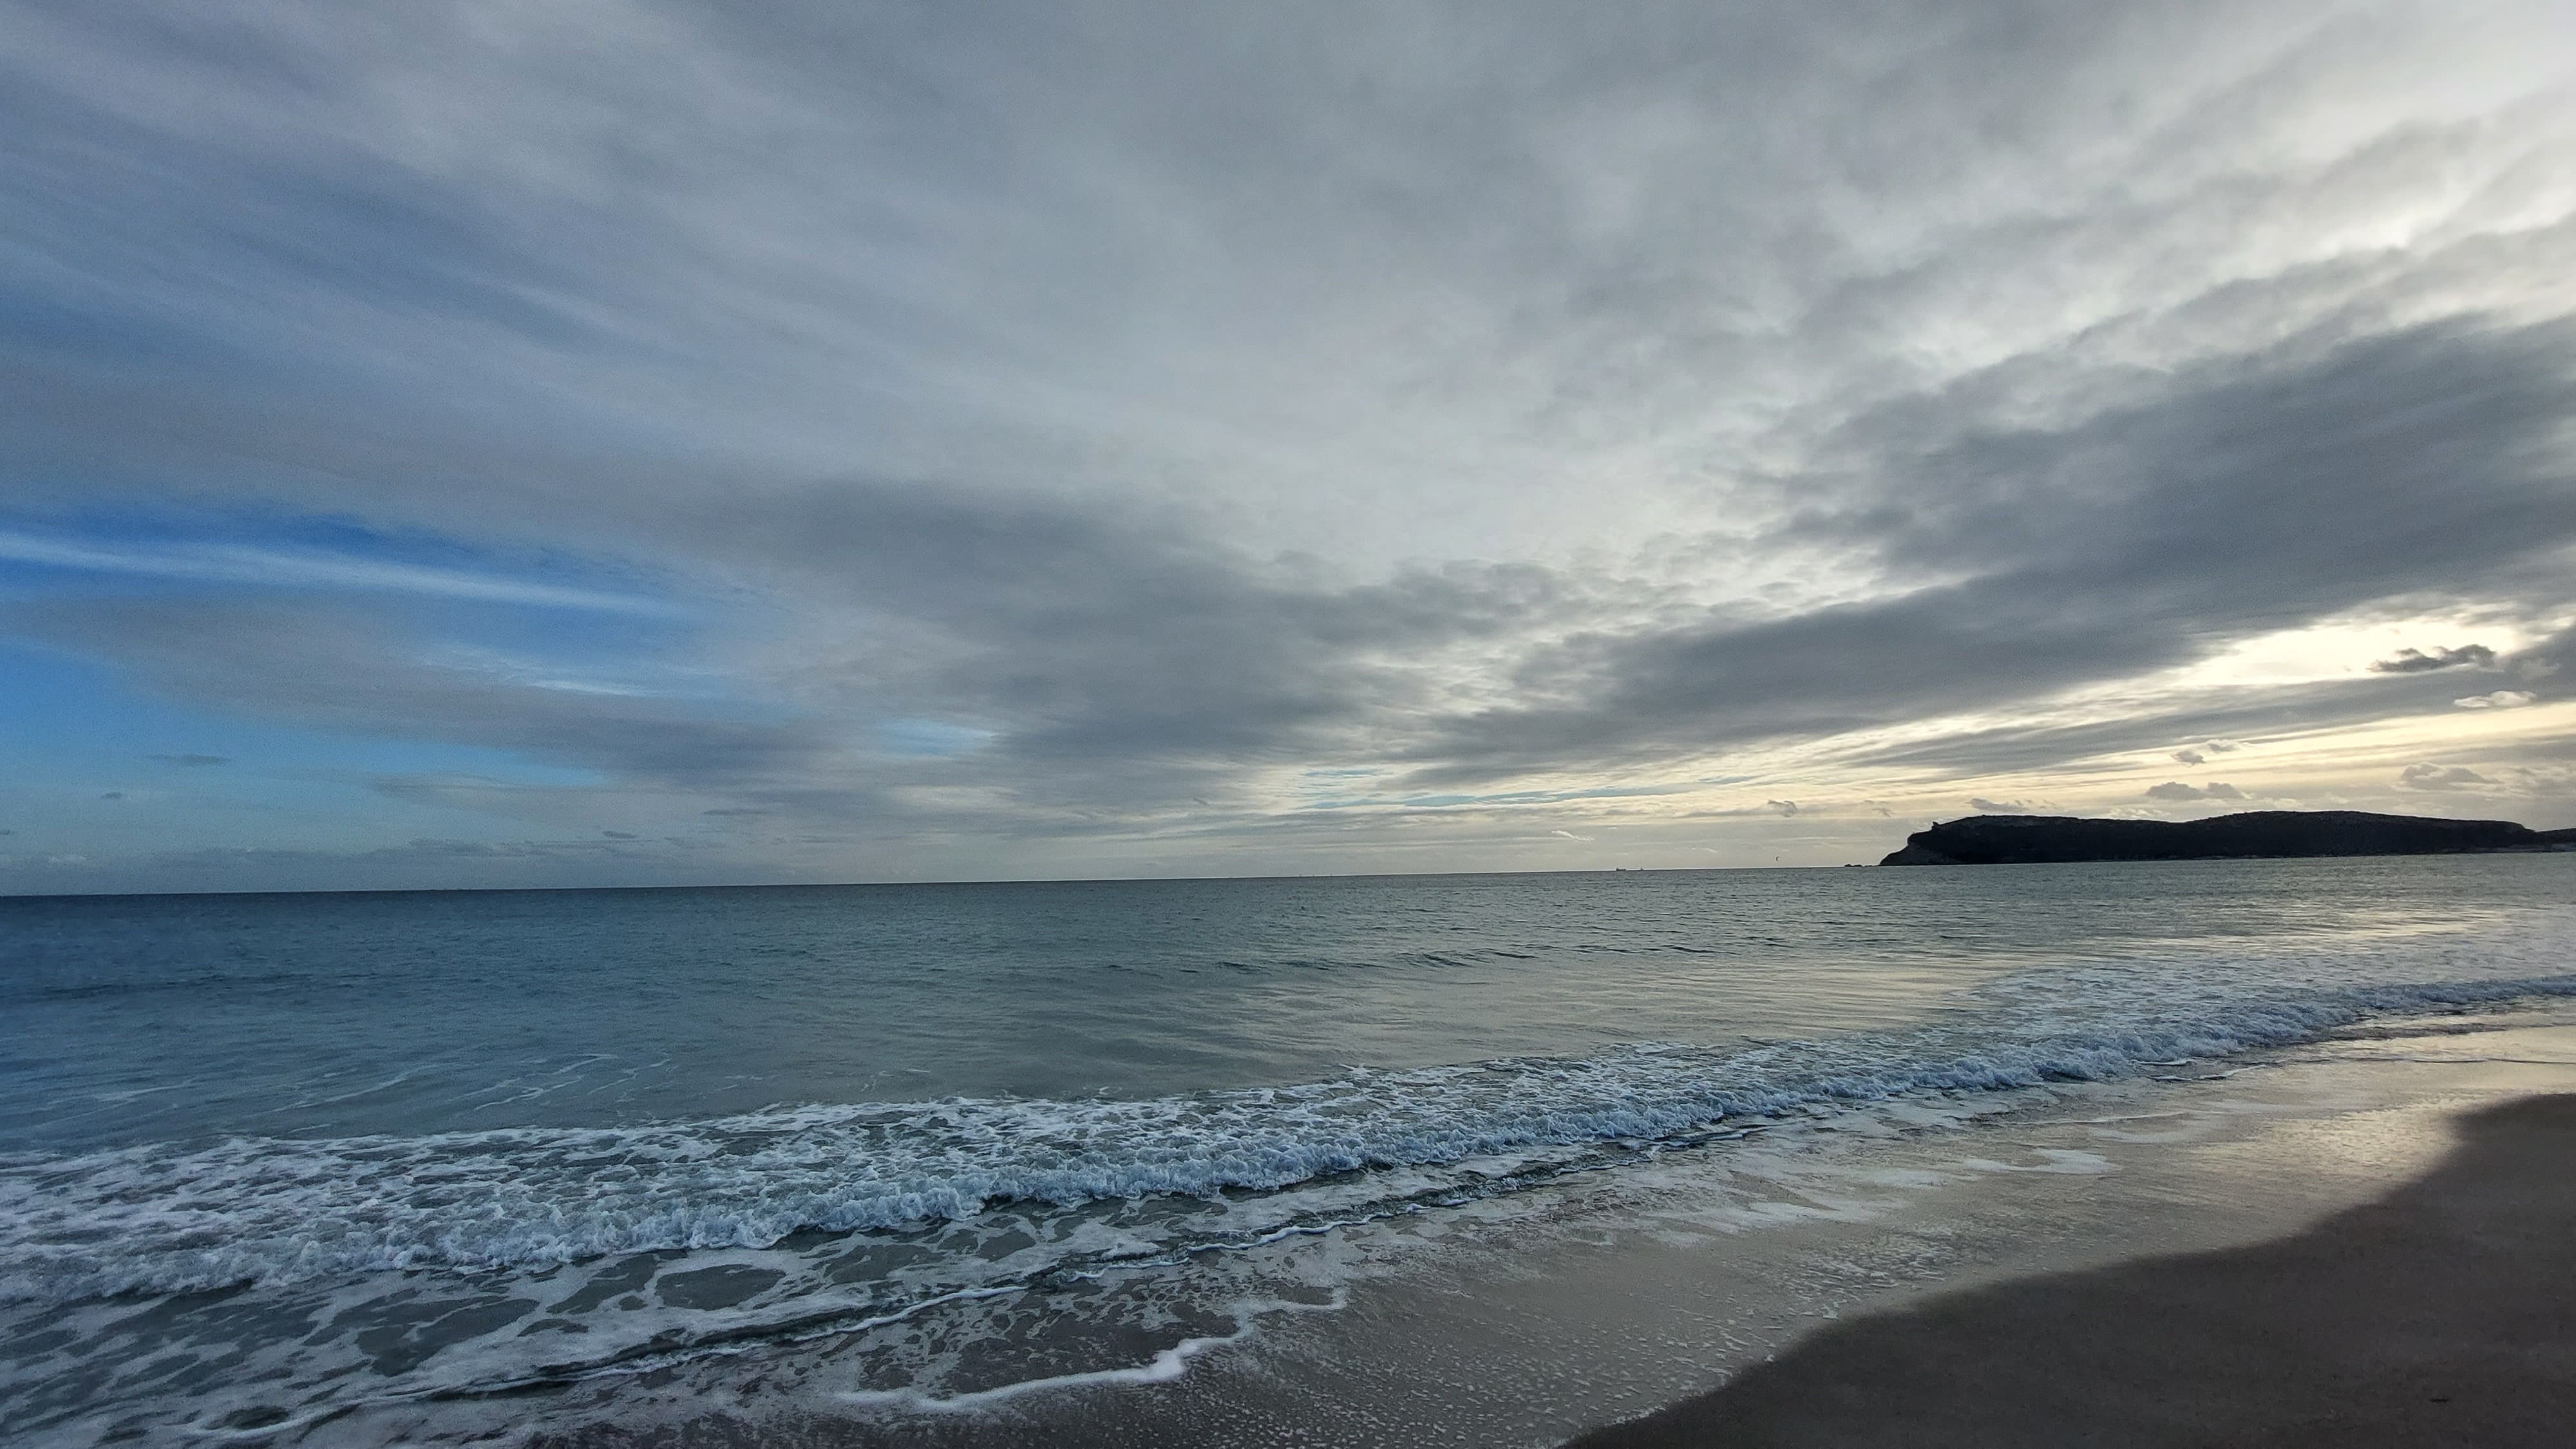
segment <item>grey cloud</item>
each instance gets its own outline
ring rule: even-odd
[[[28,638],[112,660],[164,693],[241,713],[366,735],[469,743],[648,777],[688,779],[712,784],[767,775],[812,758],[828,746],[820,732],[800,722],[752,723],[692,712],[672,702],[549,689],[464,667],[427,662],[401,626],[356,608],[160,599],[96,599],[17,604],[0,610],[0,626]]]
[[[1766,737],[1831,733],[1932,714],[2018,702],[2195,658],[2220,643],[2412,592],[2455,590],[2463,578],[2491,578],[2576,541],[2576,498],[2549,447],[2576,408],[2576,331],[2561,323],[2506,327],[2458,321],[2340,343],[2310,339],[2184,371],[2147,401],[2130,400],[2052,428],[1999,428],[1983,421],[1972,386],[1888,407],[1846,429],[1866,479],[1840,501],[1807,508],[1797,532],[1870,545],[1892,568],[1973,574],[1968,580],[1750,626],[1720,617],[1693,627],[1581,638],[1524,675],[1531,692],[1564,695],[1566,703],[1495,709],[1455,720],[1425,778],[1452,779],[1587,759],[1651,758]]]
[[[2458,687],[2411,663],[2343,684],[2162,695],[2104,723],[2069,720],[2068,691],[2148,676],[2253,636],[2386,601],[2478,599],[2529,620],[2569,599],[2557,551],[2576,538],[2563,450],[2576,341],[2529,300],[2576,255],[2576,228],[2522,215],[2518,174],[2557,134],[2487,114],[2514,85],[2464,83],[2448,14],[2387,9],[2320,28],[2309,7],[2182,4],[2106,14],[2041,4],[1565,7],[1503,2],[1195,12],[1146,6],[607,5],[593,25],[436,2],[381,15],[289,6],[212,21],[186,7],[22,7],[0,23],[1,192],[32,268],[1,275],[1,396],[12,501],[68,518],[96,505],[320,515],[524,553],[578,549],[709,603],[705,632],[671,648],[709,681],[701,697],[587,694],[442,657],[430,627],[396,609],[167,598],[10,605],[0,628],[109,661],[170,697],[329,731],[470,745],[596,772],[732,838],[832,822],[1075,840],[1195,807],[1220,831],[1357,829],[1260,820],[1264,771],[1386,765],[1380,797],[1557,772],[1645,770],[1769,741],[1805,741],[1842,763],[1957,771],[2451,709]],[[1986,722],[1944,740],[1833,738],[1957,712]],[[2386,243],[2391,195],[2449,205],[2416,242]],[[457,786],[408,781],[382,795],[463,800]]]
[[[1694,812],[1695,816],[1717,818],[1796,817],[1808,812],[1795,801],[1780,799],[1770,799],[1757,806],[1745,806]]]
[[[1192,760],[1242,763],[1286,752],[1324,732],[1421,704],[1426,684],[1408,665],[1449,646],[1508,642],[1537,620],[1561,627],[1594,606],[1579,586],[1540,566],[1463,564],[1403,570],[1381,584],[1339,585],[1308,567],[1259,561],[1164,513],[855,480],[805,492],[761,514],[706,518],[700,536],[858,610],[853,638],[817,641],[831,663],[809,681],[900,701],[906,711],[997,730],[996,755],[1031,766],[1157,758],[1184,772]],[[866,628],[870,620],[900,621],[896,632]]]
[[[2544,763],[2536,765],[2517,765],[2502,771],[2516,791],[2539,796],[2565,796],[2576,791],[2576,769],[2562,763]],[[2565,750],[2565,742],[2560,742],[2561,752]]]
[[[2166,782],[2148,788],[2144,793],[2146,798],[2160,801],[2179,802],[2205,799],[2226,800],[2241,800],[2247,797],[2233,785],[2220,782],[2213,782],[2204,787],[2197,787],[2181,782]]]
[[[1531,565],[1416,568],[1374,584],[1342,584],[1314,566],[1254,560],[1182,514],[918,485],[850,482],[783,493],[687,519],[701,558],[784,598],[827,601],[817,618],[847,623],[796,639],[793,662],[763,679],[794,707],[784,722],[695,717],[667,702],[566,694],[426,664],[363,615],[316,616],[271,608],[167,609],[134,602],[18,611],[20,630],[120,659],[171,692],[315,724],[489,745],[760,800],[740,807],[901,813],[874,787],[795,793],[788,781],[851,778],[844,753],[853,709],[952,722],[991,734],[972,759],[876,768],[870,779],[970,779],[1035,809],[1107,807],[1130,813],[1222,794],[1221,781],[1246,764],[1340,750],[1394,750],[1419,764],[1411,785],[1689,753],[1765,736],[1829,733],[1947,709],[2036,701],[2065,686],[2172,662],[2239,632],[2340,608],[2407,577],[2355,584],[2369,549],[2417,547],[2371,532],[2271,570],[2235,540],[2219,558],[2167,536],[2163,513],[2222,516],[2165,483],[2154,459],[2193,451],[2133,441],[2185,436],[2219,467],[2174,469],[2193,488],[2223,491],[2276,462],[2242,432],[2310,421],[2337,463],[2322,390],[2362,417],[2368,395],[2418,389],[2444,396],[2456,427],[2419,438],[2455,475],[2446,505],[2497,562],[2567,534],[2564,503],[2524,471],[2525,433],[2549,425],[2563,335],[2555,329],[2438,328],[2292,360],[2287,380],[2245,363],[2140,415],[2089,418],[2061,433],[1974,442],[2034,480],[2076,455],[2109,481],[2106,497],[2039,489],[2019,529],[2053,541],[1968,582],[1761,623],[1639,628],[1625,624],[1654,598],[1618,580]],[[1457,649],[1517,658],[1521,693],[1576,703],[1441,719],[1430,666]],[[2223,711],[2096,728],[2097,741],[2194,728],[2241,732],[2265,710],[2312,723],[2322,708],[2385,714],[2395,703],[2318,687],[2233,699]],[[1873,545],[1888,557],[1924,549],[1916,531],[1969,530],[1936,495]],[[2081,730],[2020,731],[1996,758],[2062,758],[2084,748]],[[2284,535],[2314,526],[2258,507],[2253,523]],[[1964,761],[1968,741],[1910,747]],[[2311,474],[2349,492],[2358,485],[2317,463]],[[2388,446],[2390,471],[2409,477],[2405,446]]]
[[[2247,731],[2323,725],[2448,709],[2447,700],[2433,696],[2400,699],[2340,683],[2194,692],[2107,719],[2060,723],[2043,717],[2031,723],[1973,729],[1927,739],[1858,748],[1841,756],[1852,764],[1927,768],[1966,774],[2029,769],[2161,747],[2178,732],[2215,726]]]
[[[570,694],[429,663],[368,614],[239,605],[175,608],[135,601],[16,608],[17,630],[119,660],[168,692],[314,725],[475,743],[751,799],[736,808],[907,816],[883,789],[902,780],[972,783],[1027,811],[1107,808],[1125,816],[1225,794],[1222,782],[1248,764],[1382,750],[1416,762],[1409,786],[1690,754],[1764,737],[1833,733],[1951,709],[2034,703],[2065,687],[2179,661],[2228,638],[2518,558],[2569,539],[2576,514],[2530,459],[2567,400],[2563,329],[2449,326],[2221,366],[2159,399],[2040,433],[1965,433],[1910,454],[1882,447],[1887,490],[1919,462],[1954,479],[1895,512],[1812,507],[1794,523],[1800,537],[1836,530],[1896,561],[1946,550],[1985,569],[1966,581],[1765,622],[1635,627],[1669,605],[1617,578],[1525,564],[1424,567],[1350,584],[1313,565],[1252,558],[1185,514],[944,487],[857,481],[778,492],[685,519],[700,559],[824,620],[758,679],[790,709],[760,724],[690,711],[669,701]],[[2130,733],[2242,732],[2269,707],[2284,720],[2449,704],[2312,687],[2234,699],[2221,711],[2095,728],[2097,746]],[[945,721],[989,734],[972,758],[851,766],[852,713]],[[1442,717],[1437,665],[1460,651],[1517,662],[1517,692],[1566,703]],[[2062,759],[2086,746],[2081,730],[2007,731],[1994,758]],[[2438,465],[2451,483],[2401,528],[2371,501]],[[2369,437],[2368,419],[2418,395],[2442,400],[2408,439]],[[2009,557],[1976,540],[2014,497],[2021,541]],[[2080,457],[2094,488],[2071,492],[2047,480]],[[2367,443],[2382,475],[2365,481],[2342,449]],[[1908,747],[1964,762],[1970,741]],[[1038,835],[1060,826],[1027,814],[1003,827]],[[2264,491],[2304,487],[2310,502],[2295,510]],[[2339,542],[2316,519],[2352,520]]]
[[[2423,791],[2451,791],[2494,783],[2486,777],[2464,767],[2444,767],[2428,763],[2407,766],[2401,773],[2398,782],[2401,788]]]
[[[2536,703],[2538,697],[2534,692],[2517,690],[2498,690],[2490,693],[2459,698],[2452,701],[2455,707],[2474,710],[2519,708]]]
[[[2466,666],[2490,668],[2496,664],[2497,656],[2493,648],[2473,643],[2455,647],[2439,647],[2428,653],[2411,647],[2400,649],[2393,657],[2373,662],[2369,667],[2373,672],[2394,673],[2420,672]]]
[[[2206,757],[2200,750],[2186,748],[2172,753],[2170,757],[2177,762],[2193,766],[2205,763]]]
[[[2035,807],[2032,802],[2017,800],[1996,800],[1973,796],[1967,801],[1971,807],[1983,813],[1996,814],[2021,814],[2032,813]]]
[[[157,761],[184,767],[201,768],[221,766],[231,762],[232,757],[190,753],[186,754],[157,754],[150,757]]]
[[[744,874],[725,863],[612,841],[480,841],[426,838],[397,845],[357,851],[263,848],[225,848],[156,852],[122,860],[83,856],[0,858],[0,889],[32,891],[237,890],[352,890],[544,885],[561,886],[756,882],[767,873]]]
[[[2545,637],[2503,660],[2503,667],[2525,682],[2536,682],[2554,677],[2576,662],[2576,629],[2568,629]]]
[[[881,778],[954,778],[968,772],[1035,805],[1090,799],[1133,811],[1220,793],[1211,782],[1248,763],[1346,743],[1392,726],[1433,696],[1422,666],[1447,648],[1508,648],[1533,625],[1562,627],[1598,607],[1598,590],[1534,565],[1459,565],[1404,570],[1378,584],[1336,584],[1315,565],[1254,560],[1165,509],[1091,506],[966,489],[852,481],[782,493],[689,519],[703,565],[753,582],[812,622],[767,666],[753,653],[728,659],[727,670],[789,711],[758,724],[658,699],[571,692],[437,661],[376,611],[239,603],[174,606],[133,599],[23,606],[1,620],[21,633],[117,660],[167,693],[307,725],[487,745],[641,778],[767,795],[749,808],[796,804],[788,782],[847,778],[873,718],[922,721],[980,743],[957,760],[915,750],[912,761],[871,766]]]
[[[184,7],[60,8],[18,34],[15,128],[32,231],[63,240],[99,310],[71,360],[122,347],[258,362],[254,417],[297,403],[299,369],[405,367],[396,380],[537,435],[596,437],[634,416],[670,418],[751,456],[766,438],[900,472],[963,456],[1007,482],[1057,477],[1106,441],[1203,486],[1192,464],[1216,454],[1266,512],[1310,508],[1353,548],[1401,520],[1588,522],[1603,510],[1554,480],[1629,439],[1692,435],[1710,396],[1783,375],[1830,397],[1919,379],[1889,361],[1961,316],[2046,315],[2010,289],[2028,279],[2105,269],[2162,307],[2192,295],[2173,258],[2365,207],[2373,178],[2409,179],[2487,132],[2448,116],[2339,140],[2362,161],[2285,162],[2306,105],[2389,64],[2327,37],[2299,7],[2183,4],[2105,19],[2017,1],[1919,9],[1872,0],[1798,9],[1626,4],[1578,18],[1550,4],[1338,6],[1187,19],[1157,5],[904,11],[824,5],[610,7],[576,34],[536,17],[433,2],[365,21],[316,8],[265,12],[212,33]],[[453,450],[397,429],[379,454],[308,465],[369,480],[370,507],[453,498]],[[524,517],[560,486],[508,468],[480,497]],[[100,188],[155,231],[85,248]],[[282,429],[239,457],[350,443],[347,423]],[[562,504],[651,514],[616,468]],[[2449,27],[2398,11],[2353,28],[2428,31],[2408,59],[2429,65]],[[152,427],[164,411],[129,396],[107,413]],[[61,387],[108,369],[48,366]]]

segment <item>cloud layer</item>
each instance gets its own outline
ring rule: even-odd
[[[2576,25],[2556,6],[2050,5],[1329,5],[1255,16],[1152,5],[872,8],[595,2],[558,12],[455,0],[362,15],[343,8],[19,5],[0,12],[0,185],[12,241],[0,269],[0,633],[66,701],[27,734],[13,794],[4,887],[741,879],[1822,861],[1876,855],[1892,818],[2043,796],[2063,811],[2205,810],[2239,798],[2385,806],[2446,788],[2512,789],[2560,824],[2558,669],[2576,611]],[[112,756],[81,708],[153,719],[151,738]],[[2224,753],[2234,785],[2163,779]]]

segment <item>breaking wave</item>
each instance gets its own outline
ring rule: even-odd
[[[257,1138],[0,1159],[0,1297],[49,1301],[306,1281],[382,1270],[531,1268],[646,1250],[769,1248],[796,1234],[906,1229],[973,1218],[1008,1203],[1041,1210],[1158,1198],[1223,1200],[1396,1168],[1429,1175],[1503,1155],[1541,1171],[1779,1114],[1928,1093],[1969,1093],[2133,1076],[2181,1058],[2212,1058],[2315,1039],[2366,1020],[2576,993],[2576,974],[2345,985],[2352,962],[2308,957],[2248,987],[2245,972],[2196,963],[2164,974],[2135,964],[2027,974],[1991,984],[1933,1023],[1910,1031],[1711,1048],[1641,1043],[1581,1058],[1520,1058],[1402,1072],[1355,1071],[1325,1082],[1133,1100],[975,1099],[782,1108],[737,1116],[606,1129],[523,1129],[405,1137]]]

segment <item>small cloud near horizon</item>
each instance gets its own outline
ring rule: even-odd
[[[2458,698],[2453,701],[2454,706],[2463,709],[2508,709],[2528,706],[2537,702],[2538,696],[2530,691],[2510,690],[2498,690],[2488,694]]]
[[[2178,802],[2208,799],[2215,800],[2242,800],[2248,797],[2235,786],[2222,782],[2212,782],[2203,788],[2177,781],[2170,781],[2148,788],[2144,793],[2147,799]]]

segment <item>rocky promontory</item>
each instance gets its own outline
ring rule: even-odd
[[[2433,818],[2350,811],[2254,811],[2183,822],[2020,815],[1982,815],[1941,823],[1909,836],[1904,847],[1881,860],[1880,865],[1993,864],[2513,852],[2576,850],[2576,830],[2535,831],[2512,821]]]

